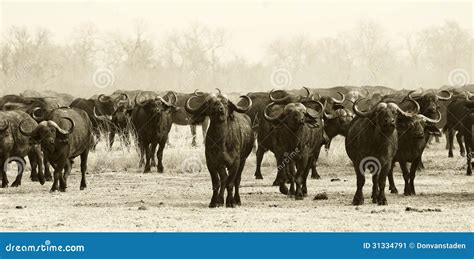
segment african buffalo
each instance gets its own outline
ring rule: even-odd
[[[177,93],[176,92],[177,100],[175,105],[181,109],[174,110],[172,114],[172,120],[173,124],[185,126],[189,124],[190,128],[192,137],[192,141],[191,145],[196,147],[196,125],[191,123],[190,124],[190,119],[191,115],[187,112],[184,106],[187,99],[194,95],[201,95],[196,90],[193,94]],[[209,118],[207,118],[201,123],[202,129],[202,135],[205,139],[207,129],[209,125]]]
[[[160,96],[154,94],[155,96],[146,95],[142,92],[135,97],[135,106],[133,110],[131,119],[138,142],[138,144],[140,151],[140,167],[143,161],[145,162],[144,173],[150,172],[151,166],[151,160],[156,150],[157,146],[159,146],[156,155],[158,161],[157,166],[157,170],[160,174],[164,170],[162,162],[163,151],[165,147],[172,124],[171,113],[178,108],[173,104],[177,101],[175,97],[174,100],[166,100]]]
[[[421,157],[427,144],[425,136],[439,132],[439,129],[434,125],[441,120],[441,114],[438,110],[438,119],[432,119],[421,114],[411,117],[404,116],[399,118],[396,123],[396,127],[398,135],[398,149],[388,174],[389,184],[389,190],[393,193],[398,193],[398,190],[396,189],[393,177],[393,170],[395,166],[395,162],[399,162],[405,183],[404,195],[415,195],[414,181],[419,162],[421,161]],[[416,110],[419,110],[419,105],[414,101]],[[411,163],[410,170],[407,167],[407,163]]]
[[[474,96],[470,93],[466,91],[466,97],[463,103],[465,107],[463,107],[469,111],[462,117],[460,123],[462,124],[459,128],[461,134],[463,135],[467,154],[466,156],[467,160],[467,164],[466,175],[472,175],[472,160],[474,144],[473,143],[474,137],[473,139],[474,130],[473,132],[474,122],[474,100],[470,99]]]
[[[264,111],[264,118],[271,123],[273,127],[272,134],[273,150],[277,159],[277,163],[278,175],[280,175],[280,191],[283,193],[288,193],[285,178],[289,175],[290,181],[290,187],[289,194],[294,195],[297,200],[303,199],[307,194],[307,189],[306,182],[309,171],[315,164],[318,158],[321,147],[324,143],[324,130],[322,116],[324,112],[324,105],[319,101],[310,99],[306,100],[300,98],[299,102],[292,102],[285,104],[281,104],[281,102],[273,102],[267,105]],[[274,115],[268,115],[270,109]]]
[[[302,97],[283,90],[273,90],[269,93],[265,92],[250,93],[246,95],[252,100],[253,105],[248,109],[246,113],[252,120],[252,127],[257,138],[257,142],[256,161],[257,159],[255,174],[256,179],[263,179],[261,172],[261,164],[265,153],[269,150],[273,150],[271,135],[272,126],[265,118],[263,114],[266,106],[275,100],[282,102],[296,102]],[[310,94],[309,88],[304,88],[308,99]],[[242,100],[236,104],[239,106],[243,106],[246,100]],[[278,182],[273,184],[278,185]]]
[[[219,89],[219,94],[211,94],[207,95],[204,101],[195,108],[191,108],[190,102],[198,97],[194,95],[186,100],[185,107],[186,111],[191,114],[193,123],[200,123],[207,117],[211,118],[205,141],[205,149],[206,163],[211,176],[213,193],[209,207],[213,208],[224,204],[224,194],[226,188],[227,190],[226,207],[233,207],[237,205],[241,205],[241,201],[239,191],[241,176],[247,158],[251,152],[253,146],[254,138],[251,125],[251,120],[249,116],[243,113],[247,112],[252,105],[252,101],[250,97],[246,96],[240,96],[248,102],[246,107],[236,105],[225,96],[221,94]]]
[[[31,177],[34,182],[39,180],[42,185],[45,181],[42,166],[42,156],[40,147],[21,134],[18,129],[19,125],[23,120],[34,128],[37,124],[28,114],[22,111],[17,110],[15,111],[0,111],[0,175],[2,179],[2,188],[8,187],[8,181],[6,171],[6,163],[15,161],[20,164],[18,166],[18,174],[11,186],[14,187],[21,185],[21,180],[24,169],[23,158],[28,155],[31,166]]]
[[[345,140],[346,151],[353,164],[357,178],[357,189],[352,204],[355,205],[360,205],[364,203],[363,193],[362,189],[365,183],[365,170],[369,168],[373,176],[372,202],[381,205],[386,205],[385,188],[386,178],[393,162],[398,148],[398,139],[396,127],[396,123],[397,119],[405,117],[412,117],[416,114],[403,111],[398,105],[392,102],[381,102],[371,109],[365,112],[359,110],[358,103],[363,99],[359,99],[353,105],[353,110],[356,116],[352,121]]]
[[[81,156],[81,170],[82,176],[80,186],[81,191],[86,187],[86,181],[85,176],[87,169],[87,163],[89,151],[93,143],[92,128],[91,122],[86,112],[82,110],[74,108],[59,108],[48,113],[44,121],[40,122],[33,130],[29,131],[24,128],[24,123],[28,120],[24,120],[19,124],[19,129],[22,134],[29,137],[35,142],[40,144],[46,159],[54,166],[54,181],[50,192],[58,191],[65,192],[67,187],[67,178],[71,171],[72,161],[77,156]],[[64,127],[69,124],[69,129]]]
[[[466,93],[455,95],[452,100],[447,106],[446,111],[446,122],[442,130],[446,133],[447,146],[448,150],[448,157],[453,157],[453,143],[455,132],[457,132],[456,136],[459,146],[460,150],[460,154],[463,158],[465,155],[465,149],[463,143],[463,129],[464,125],[463,123],[463,119],[471,114],[473,110],[467,107],[466,103],[470,101],[465,98],[471,99],[470,93],[466,92]]]
[[[85,111],[91,121],[92,125],[93,134],[98,142],[100,135],[101,130],[109,131],[111,126],[113,126],[111,122],[112,116],[116,110],[116,108],[126,104],[129,102],[127,94],[121,95],[115,99],[109,96],[101,94],[96,98],[92,98],[88,99],[80,98],[75,99],[71,104],[70,107],[80,109]]]

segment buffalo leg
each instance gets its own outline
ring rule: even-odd
[[[312,159],[311,166],[312,173],[311,176],[312,179],[319,179],[321,178],[317,170],[317,162],[319,158],[320,151],[320,147],[316,152],[314,158]],[[326,144],[330,144],[330,139],[329,142]]]
[[[296,187],[295,200],[303,200],[304,197],[303,192],[304,176],[306,175],[306,171],[308,168],[308,157],[304,157],[295,162],[296,166],[296,173],[294,182],[295,182]]]
[[[355,167],[356,176],[357,180],[357,189],[353,199],[352,205],[362,205],[364,202],[363,191],[363,187],[365,183],[365,176],[360,172],[358,164],[360,163],[357,163]]]
[[[30,162],[31,171],[30,175],[30,179],[33,181],[39,181],[38,172],[38,168],[39,164],[41,164],[40,162],[34,153],[35,152],[33,149],[28,153],[28,157]]]
[[[220,177],[220,186],[218,200],[218,206],[223,206],[224,204],[224,196],[226,189],[228,179],[228,175],[225,167],[223,166],[218,169],[219,179]]]
[[[461,132],[459,132],[456,134],[456,138],[459,145],[460,153],[461,157],[465,157],[466,152],[464,147],[463,140],[463,136]]]
[[[472,157],[472,148],[471,146],[472,136],[468,135],[470,136],[464,136],[465,148],[468,155],[466,157],[467,167],[466,171],[466,175],[472,175],[472,165],[471,161]]]
[[[163,141],[163,142],[159,144],[158,150],[156,154],[157,158],[157,163],[158,161],[157,168],[158,173],[163,173],[164,169],[162,161],[163,153],[163,149],[164,151],[166,141]]]
[[[58,191],[56,190],[64,191],[66,190],[61,190],[57,187],[59,187],[60,179],[63,180],[62,175],[63,170],[65,166],[66,160],[67,159],[59,159],[59,162],[55,165],[54,172],[54,178],[52,187],[50,191],[53,192]]]
[[[15,180],[11,185],[11,187],[17,187],[21,185],[21,182],[23,174],[25,168],[23,166],[20,162],[17,162],[17,176]],[[33,167],[32,170],[33,172]]]
[[[235,207],[234,194],[235,180],[237,176],[238,172],[240,166],[238,162],[234,162],[231,166],[228,167],[228,172],[229,172],[226,183],[227,194],[226,203],[226,207]]]
[[[155,157],[156,152],[158,144],[158,142],[152,142],[151,145],[151,150],[150,148],[151,155],[150,153],[151,158],[150,159],[151,163],[150,163],[152,168],[153,167],[157,166],[157,163]]]
[[[295,183],[296,177],[296,172],[295,168],[296,166],[294,162],[292,161],[291,161],[285,165],[288,179],[289,179],[290,186],[289,193],[289,197],[293,197],[296,193],[295,187],[296,181]],[[296,196],[295,197],[296,199]]]
[[[3,158],[0,164],[0,170],[2,177],[2,188],[4,188],[8,187],[8,181],[6,169],[7,165],[5,163],[7,162]],[[4,157],[8,157],[8,155],[7,155]]]
[[[220,182],[218,170],[208,163],[207,162],[207,166],[209,170],[211,178],[212,183],[212,187],[213,193],[209,207],[212,208],[218,207],[219,203],[219,196]]]
[[[306,197],[308,193],[307,188],[307,178],[309,174],[309,170],[311,169],[311,165],[312,166],[314,161],[311,158],[311,161],[309,161],[304,173],[303,177],[303,181],[302,192],[304,197]]]
[[[151,148],[151,144],[146,144],[144,148],[145,150],[145,164],[144,173],[149,173],[151,169],[150,161],[153,153],[152,152]]]
[[[280,192],[285,195],[288,195],[289,191],[286,185],[286,167],[283,160],[280,156],[276,156],[277,162],[277,180],[275,180],[274,185],[276,181],[278,183]]]
[[[378,202],[379,190],[379,181],[380,173],[378,174],[373,174],[372,179],[373,184],[372,189],[372,193],[371,197],[372,199],[372,203],[376,203]]]
[[[259,144],[257,149],[256,156],[256,170],[254,175],[256,179],[263,179],[263,177],[261,173],[261,165],[264,155],[266,151],[265,148],[260,145]],[[274,184],[273,184],[274,186],[276,185]]]
[[[394,182],[393,171],[395,166],[395,162],[393,162],[391,166],[390,171],[388,173],[389,187],[389,191],[390,189],[391,193],[398,193],[398,191],[396,187]]]
[[[192,144],[191,142],[192,147],[196,147],[197,146],[196,139],[196,125],[190,125],[190,127],[192,138]]]
[[[448,157],[453,157],[453,150],[454,130],[452,129],[448,129],[447,139],[448,151]]]
[[[410,171],[408,171],[407,164],[407,162],[406,161],[402,161],[398,164],[400,164],[400,169],[401,169],[405,184],[404,191],[404,195],[406,196],[410,195]],[[413,167],[413,162],[412,165]]]
[[[418,162],[419,164],[420,159],[418,158],[412,162],[410,169],[409,180],[409,187],[410,195],[416,195],[414,184],[414,180],[416,175],[416,170]]]
[[[72,164],[70,160],[67,160],[65,164],[64,165],[64,170],[63,168],[64,173],[62,175],[60,179],[60,185],[59,190],[63,192],[66,190],[67,186],[67,179],[72,169]]]
[[[239,190],[241,179],[242,172],[244,168],[245,164],[245,159],[243,160],[241,160],[239,164],[239,169],[238,169],[235,181],[235,188],[234,201],[235,205],[241,205],[241,202]]]
[[[378,200],[377,204],[380,205],[386,205],[388,204],[387,201],[385,194],[385,190],[386,180],[389,168],[390,165],[384,165],[383,164],[382,169],[378,177]]]
[[[85,152],[81,154],[81,177],[80,190],[84,190],[87,187],[86,180],[87,164],[89,151],[87,149]]]

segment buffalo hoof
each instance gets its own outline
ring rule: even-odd
[[[151,169],[150,171],[150,168],[145,168],[143,172],[144,173],[150,173]]]
[[[234,203],[239,206],[241,205],[241,200],[239,195],[234,195]]]
[[[11,185],[11,187],[17,187],[21,185],[21,183],[16,181],[16,179]]]
[[[405,188],[404,193],[405,196],[409,196],[413,195],[413,193],[411,189],[409,188]]]
[[[275,179],[273,183],[272,182],[272,186],[279,186],[280,184],[280,183],[279,179]]]
[[[398,190],[396,188],[392,188],[391,190],[390,188],[390,192],[394,194],[398,194]]]
[[[386,198],[385,197],[383,198],[379,198],[378,203],[376,204],[381,205],[388,205]]]
[[[361,196],[354,196],[352,203],[354,206],[355,204],[355,206],[364,204],[364,198]]]
[[[283,195],[288,195],[289,191],[287,187],[288,186],[282,185],[281,184],[279,189],[280,193],[285,194]]]
[[[320,175],[316,173],[317,174],[312,174],[311,177],[313,179],[321,179]]]
[[[8,182],[2,182],[2,187],[0,188],[7,188],[8,186]]]
[[[66,192],[66,188],[62,187],[60,187],[59,190],[61,192]]]
[[[34,175],[30,177],[31,179],[31,181],[36,182],[40,181],[39,180],[38,175]]]
[[[232,202],[228,202],[230,203],[226,203],[226,207],[229,208],[235,208],[235,204]]]
[[[214,208],[218,207],[218,204],[213,202],[212,201],[209,205],[209,208]]]
[[[159,173],[163,173],[164,171],[164,170],[163,166],[158,166],[157,169],[158,174]]]
[[[303,195],[295,195],[295,200],[303,200],[304,199]]]
[[[262,178],[263,180],[263,177],[261,173],[255,173],[255,179],[261,180]]]
[[[80,189],[80,190],[84,190],[87,186],[86,185],[82,186],[81,184]]]
[[[50,193],[54,193],[55,192],[59,190],[56,188],[51,188],[50,191]]]

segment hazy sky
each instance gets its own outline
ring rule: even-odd
[[[230,32],[229,47],[243,57],[256,61],[262,57],[266,45],[271,41],[280,37],[290,37],[296,35],[305,35],[311,38],[334,36],[340,32],[349,30],[361,19],[371,19],[381,24],[385,29],[389,37],[395,38],[405,32],[418,30],[428,26],[441,24],[446,20],[456,20],[463,28],[473,29],[473,2],[469,1],[460,2],[408,1],[273,1],[266,0],[242,1],[99,1],[27,1],[12,2],[0,0],[0,32],[13,25],[26,26],[32,29],[39,26],[48,28],[53,32],[55,41],[60,42],[67,41],[74,27],[83,23],[95,23],[101,31],[131,33],[135,21],[140,20],[144,21],[154,40],[159,41],[166,34],[175,29],[182,29],[194,21],[213,27],[221,27]]]

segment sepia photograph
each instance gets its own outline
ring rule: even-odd
[[[473,258],[474,194],[472,173],[474,148],[474,1],[344,0],[193,0],[119,1],[0,0],[0,258],[69,256],[95,258],[208,257],[263,257],[382,258]],[[136,252],[130,246],[142,246],[148,247]],[[249,250],[233,248],[238,243]],[[156,241],[161,248],[152,250]]]

